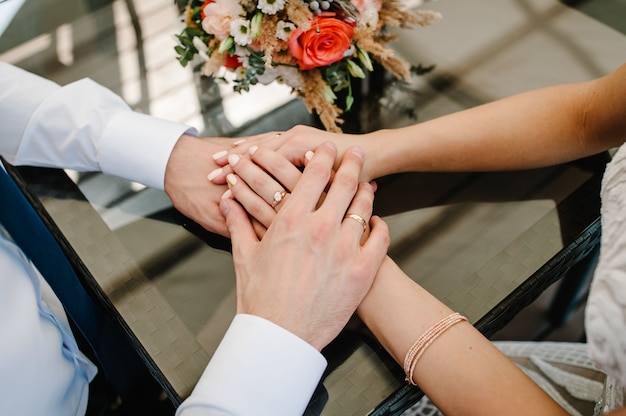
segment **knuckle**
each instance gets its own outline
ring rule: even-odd
[[[302,215],[292,210],[281,210],[277,215],[274,223],[278,224],[283,231],[281,232],[291,232],[296,231],[301,232],[302,227],[303,223]]]
[[[357,212],[365,214],[365,213],[369,213],[372,209],[373,203],[373,198],[355,198],[353,203],[357,211]]]
[[[257,200],[253,200],[255,201],[250,201],[246,206],[246,211],[248,211],[253,216],[258,214],[262,212],[264,205],[263,203]]]
[[[274,176],[279,176],[281,172],[284,172],[286,167],[286,162],[284,159],[280,158],[272,158],[269,162],[267,166],[268,172]]]
[[[296,125],[289,129],[288,132],[291,133],[296,136],[302,135],[306,133],[307,133],[307,127],[303,125]]]
[[[336,182],[339,186],[344,187],[350,189],[356,190],[358,185],[358,178],[357,178],[352,175],[351,175],[341,172],[336,175],[334,181],[332,182]]]
[[[247,181],[246,181],[251,189],[256,192],[257,190],[262,189],[263,189],[264,183],[264,178],[258,175],[254,175],[253,177],[247,179]]]
[[[330,177],[330,171],[331,170],[319,163],[311,163],[311,164],[307,166],[306,170],[309,175],[316,177],[320,179],[325,179],[327,182]]]
[[[388,228],[387,228],[382,237],[384,245],[387,247],[389,247],[391,243],[391,239],[390,234]]]
[[[366,195],[370,198],[372,199],[374,198],[374,194],[373,187],[369,183],[363,182],[359,184],[359,191]]]
[[[313,230],[311,234],[311,239],[312,243],[316,246],[324,246],[328,245],[329,240],[332,234],[332,230],[333,228],[332,224],[326,221],[313,224]]]
[[[375,231],[382,244],[387,248],[391,244],[391,240],[390,231],[388,225],[385,221],[379,220],[375,224]]]

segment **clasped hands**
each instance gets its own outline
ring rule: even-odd
[[[346,149],[339,159],[336,144],[326,142],[311,150],[304,150],[299,158],[290,158],[302,161],[303,171],[286,158],[267,147],[255,145],[259,141],[249,140],[244,147],[233,147],[217,152],[216,163],[226,168],[222,178],[213,177],[222,193],[219,208],[232,241],[234,266],[236,275],[237,313],[253,314],[274,322],[320,350],[338,335],[368,292],[389,246],[389,231],[383,220],[372,215],[375,184],[359,181],[364,163],[364,151],[354,147]],[[222,180],[228,183],[227,190],[220,184]],[[192,153],[187,153],[188,160],[193,160]],[[369,238],[361,239],[369,231]],[[214,201],[214,188],[210,198]]]
[[[195,137],[184,133],[174,146],[167,164],[164,177],[164,189],[174,205],[179,211],[199,224],[209,231],[228,237],[229,232],[224,219],[219,210],[219,204],[222,194],[227,190],[225,178],[229,171],[226,167],[227,157],[234,149],[246,155],[249,147],[256,143],[278,151],[290,161],[299,166],[303,166],[305,151],[320,146],[324,141],[335,140],[341,136],[305,126],[296,126],[287,133],[281,136],[276,133],[268,133],[249,137],[245,140],[233,138],[205,137]],[[342,154],[348,146],[348,140],[337,141],[340,148],[338,153]],[[235,148],[236,143],[243,141],[246,144]],[[355,139],[362,140],[361,136],[354,136]],[[207,176],[212,177],[207,182]]]
[[[337,148],[333,143],[327,142],[317,148],[315,152],[307,151],[304,156],[305,165],[303,173],[283,157],[267,148],[254,145],[249,148],[250,158],[231,153],[226,159],[233,172],[226,176],[229,188],[219,203],[232,239],[234,267],[237,278],[237,311],[262,317],[279,325],[308,342],[319,351],[339,334],[367,293],[385,256],[389,243],[388,228],[382,219],[372,215],[374,188],[373,184],[357,182],[363,166],[363,152],[356,147],[346,151],[336,171]],[[371,235],[363,242],[362,236],[371,225]],[[364,218],[365,225],[355,218]]]

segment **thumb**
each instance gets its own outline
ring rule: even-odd
[[[238,251],[244,250],[251,244],[259,241],[256,234],[250,219],[241,205],[237,202],[228,198],[220,200],[220,210],[225,219],[227,228],[231,238],[233,248],[233,252],[238,249]]]

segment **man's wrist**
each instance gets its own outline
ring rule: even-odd
[[[322,376],[327,364],[325,358],[308,343],[276,324],[258,316],[245,314],[237,314],[226,333],[190,397],[179,407],[177,415],[185,414],[186,410],[195,408],[199,409],[214,406],[235,414],[285,414],[294,415],[303,413]]]

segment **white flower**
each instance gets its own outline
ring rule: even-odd
[[[248,45],[251,41],[250,21],[242,18],[239,18],[232,21],[230,25],[230,32],[234,39],[235,43],[239,45],[244,46]]]
[[[291,35],[296,28],[295,24],[288,22],[280,20],[277,24],[276,31],[276,37],[281,40],[286,41],[288,41]]]
[[[282,10],[285,6],[286,0],[259,0],[258,3],[257,8],[264,13],[269,15],[273,15]]]
[[[236,79],[245,79],[246,75],[246,69],[242,66],[239,67],[234,69],[234,74],[235,72]]]
[[[231,22],[244,14],[244,10],[238,2],[233,0],[216,0],[204,7],[204,11],[206,16],[202,21],[202,28],[208,33],[215,36],[218,40],[222,40],[230,36]]]
[[[247,63],[248,58],[250,54],[250,50],[249,49],[237,44],[235,46],[235,53],[240,59],[242,63]],[[245,62],[244,62],[244,58],[245,58]]]
[[[266,68],[263,74],[256,76],[259,82],[266,85],[275,81],[282,84],[285,84],[297,90],[303,87],[304,85],[300,72],[297,68],[288,66],[277,66],[275,67]]]

